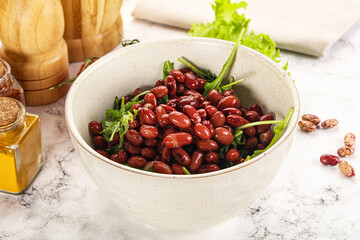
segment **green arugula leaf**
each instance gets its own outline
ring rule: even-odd
[[[259,155],[270,148],[271,147],[278,141],[285,129],[290,121],[294,111],[294,107],[291,107],[286,117],[278,126],[274,127],[273,132],[274,132],[274,136],[272,140],[267,147],[263,150],[255,150],[254,153],[245,160],[246,161],[255,157]]]
[[[200,69],[193,64],[183,58],[178,58],[177,60],[182,63],[190,69],[208,82],[210,82],[214,81],[217,77],[215,74],[208,70],[204,69]]]
[[[173,70],[174,66],[174,63],[169,61],[170,60],[168,60],[164,62],[163,69],[163,80],[165,80],[165,79],[169,74],[170,71]]]

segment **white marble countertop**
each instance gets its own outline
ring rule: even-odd
[[[334,118],[339,119],[339,126],[329,130],[318,130],[309,134],[297,130],[293,146],[279,173],[265,193],[242,214],[226,222],[206,230],[196,232],[174,233],[161,231],[144,225],[119,211],[92,181],[85,171],[71,143],[64,119],[64,98],[55,103],[40,107],[29,107],[27,110],[41,116],[46,164],[34,182],[22,195],[16,196],[0,194],[0,240],[19,239],[155,239],[159,240],[166,239],[220,239],[224,240],[237,239],[355,239],[360,237],[360,176],[348,178],[341,174],[337,167],[329,167],[321,165],[318,158],[325,153],[336,154],[337,149],[343,145],[343,137],[348,132],[354,132],[360,140],[359,120],[360,116],[360,36],[360,22],[356,23],[331,49],[325,58],[316,58],[282,51],[282,58],[289,63],[289,70],[296,83],[301,99],[302,113],[314,113],[323,119]],[[138,20],[131,17],[130,13],[134,5],[133,1],[125,0],[122,10],[124,18],[124,39],[138,38],[143,41],[188,35],[185,31]],[[355,169],[360,171],[359,139],[355,146],[355,155],[345,158]],[[74,76],[81,63],[71,64],[71,72]]]

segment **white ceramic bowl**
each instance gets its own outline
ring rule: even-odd
[[[102,190],[123,211],[133,216],[142,222],[165,229],[178,230],[198,230],[227,220],[246,208],[259,197],[275,176],[292,143],[292,135],[299,117],[299,97],[293,82],[285,71],[277,64],[263,55],[246,47],[239,46],[230,74],[237,79],[243,78],[246,80],[234,88],[244,107],[258,102],[266,113],[273,112],[277,119],[284,119],[290,108],[294,107],[295,111],[287,129],[277,143],[266,152],[247,162],[233,167],[210,173],[193,175],[167,175],[144,171],[118,164],[98,154],[91,146],[88,123],[93,120],[101,120],[104,116],[106,109],[112,107],[114,97],[130,94],[136,87],[152,87],[158,79],[162,79],[162,67],[165,60],[175,61],[175,70],[183,66],[177,61],[177,57],[185,57],[200,67],[218,73],[227,59],[233,47],[233,43],[220,40],[204,38],[180,38],[136,44],[116,51],[100,59],[79,76],[68,93],[65,110],[67,124],[75,149],[87,171],[93,180]]]

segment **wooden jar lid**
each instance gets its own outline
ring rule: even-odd
[[[20,110],[20,108],[15,100],[11,98],[5,97],[0,97],[0,127],[6,126],[11,124],[15,122],[18,117]]]

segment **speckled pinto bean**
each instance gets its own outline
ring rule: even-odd
[[[307,121],[299,121],[298,124],[301,130],[305,132],[312,132],[316,130],[316,125],[314,123]]]
[[[314,123],[316,125],[318,125],[321,121],[321,120],[318,116],[311,114],[306,114],[302,115],[302,120],[304,121],[308,121]]]
[[[344,138],[344,144],[349,147],[352,147],[355,143],[355,135],[352,133],[347,133]]]
[[[337,152],[340,157],[342,157],[349,156],[354,154],[354,148],[347,146],[342,146],[344,147],[340,147]]]
[[[321,124],[321,126],[325,129],[327,129],[335,127],[337,124],[338,126],[338,120],[336,119],[326,119],[328,120],[324,120]]]
[[[355,171],[353,167],[346,162],[347,161],[341,160],[343,161],[340,161],[339,165],[339,169],[345,176],[350,177],[354,177],[355,175]]]

